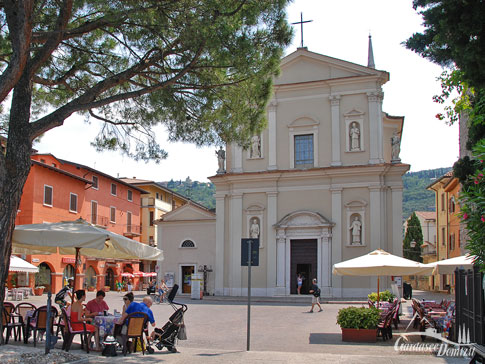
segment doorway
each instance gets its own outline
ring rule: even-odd
[[[195,270],[193,265],[189,265],[191,266],[181,266],[182,289],[182,293],[186,293],[190,294],[191,292],[191,276],[194,272]]]
[[[291,271],[290,286],[290,294],[297,294],[297,279],[299,273],[303,278],[301,294],[309,294],[312,284],[312,279],[317,277],[317,239],[303,239],[299,240],[291,240],[290,244],[290,267]]]

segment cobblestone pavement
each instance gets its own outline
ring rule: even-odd
[[[255,302],[251,309],[251,352],[246,352],[247,307],[243,299],[194,301],[182,296],[177,299],[187,304],[189,308],[185,316],[188,340],[179,342],[177,346],[180,353],[173,354],[155,349],[155,353],[141,358],[141,353],[131,354],[126,357],[116,357],[117,361],[132,363],[142,360],[148,363],[160,362],[177,363],[196,361],[198,363],[238,362],[305,363],[315,359],[321,362],[364,363],[369,362],[396,363],[407,362],[411,359],[413,363],[450,362],[466,362],[462,359],[450,359],[436,358],[430,355],[402,355],[394,349],[394,340],[384,342],[380,339],[374,344],[342,343],[340,327],[336,324],[336,315],[340,308],[349,306],[349,303],[323,304],[324,312],[307,313],[310,307],[310,297],[298,297],[296,302]],[[85,354],[79,350],[79,341],[75,342],[71,352],[86,361],[104,363],[112,362],[114,358],[103,358],[99,353]],[[158,326],[162,326],[174,310],[167,304],[154,304],[152,307]],[[122,295],[115,292],[108,292],[106,300],[111,309],[121,309]],[[38,306],[46,301],[45,295],[41,297],[33,297],[30,301]],[[4,362],[5,346],[0,348],[0,362]],[[141,300],[144,296],[143,292],[135,292],[136,300]],[[15,344],[8,347],[24,348],[24,344]],[[94,298],[95,294],[89,291],[88,299]],[[62,346],[58,343],[54,352]],[[27,348],[33,348],[31,342]]]

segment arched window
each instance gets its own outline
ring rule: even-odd
[[[181,247],[182,248],[195,248],[195,243],[193,241],[189,240],[186,240],[182,242]]]

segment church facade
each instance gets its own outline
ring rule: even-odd
[[[376,288],[376,277],[342,277],[332,275],[332,264],[362,255],[379,248],[400,256],[402,247],[402,176],[410,167],[399,160],[399,150],[404,118],[387,115],[382,109],[383,94],[382,87],[389,79],[389,73],[373,68],[373,61],[367,67],[311,52],[303,47],[281,60],[281,75],[275,79],[273,96],[267,107],[268,127],[259,135],[253,136],[248,150],[232,144],[227,146],[225,169],[219,168],[218,174],[209,178],[216,186],[216,213],[215,232],[214,291],[216,295],[242,296],[247,294],[247,267],[241,267],[241,238],[258,237],[260,241],[259,254],[259,266],[252,268],[252,294],[259,296],[289,295],[296,293],[298,274],[303,277],[302,293],[307,292],[313,278],[317,278],[323,297],[356,297],[368,295],[370,288]]]

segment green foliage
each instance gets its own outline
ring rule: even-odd
[[[433,179],[439,178],[450,170],[450,168],[440,168],[436,169],[426,170],[406,173],[403,177],[403,218],[405,219],[410,216],[413,211],[435,211],[435,195],[433,191],[429,191],[425,188],[431,183]]]
[[[455,0],[413,0],[413,6],[415,10],[419,9],[419,13],[423,16],[424,32],[416,33],[405,42],[406,47],[414,51],[423,57],[443,66],[449,67],[455,65],[463,74],[463,78],[472,88],[485,88],[485,58],[483,52],[484,33],[483,20],[485,16],[485,4],[480,0],[459,1]]]
[[[361,307],[348,307],[339,310],[337,317],[337,324],[342,328],[367,329],[376,329],[380,318],[380,313],[378,309],[374,307],[369,308]]]
[[[12,98],[12,103],[31,104],[31,140],[59,125],[75,112],[105,122],[93,144],[98,149],[119,150],[136,159],[145,160],[166,158],[166,153],[157,142],[152,129],[156,124],[164,124],[169,133],[169,139],[190,142],[200,145],[237,141],[244,145],[248,144],[250,137],[265,127],[265,107],[271,93],[272,79],[279,71],[279,63],[284,47],[291,42],[291,29],[286,20],[285,8],[290,0],[195,0],[157,1],[114,0],[110,1],[91,0],[87,1],[58,2],[54,1],[34,2],[31,18],[29,12],[4,5],[0,5],[0,47],[3,55],[0,59],[0,69],[7,80],[11,69],[17,69],[32,85],[32,93],[19,100]],[[16,85],[14,80],[12,84],[0,83],[0,102],[5,101]],[[26,66],[20,61],[17,52],[29,52]],[[25,29],[29,34],[12,37]]]
[[[379,293],[379,300],[382,302],[393,302],[395,295],[388,290],[386,290],[384,291]],[[372,302],[376,302],[377,300],[377,292],[373,292],[373,293],[368,294],[368,299],[372,301]]]
[[[423,239],[422,228],[419,220],[416,214],[413,212],[408,220],[407,227],[403,243],[403,256],[407,259],[413,260],[417,262],[422,262],[421,251],[421,247],[423,243]],[[416,242],[414,247],[411,246],[411,242]]]
[[[160,184],[165,185],[169,188],[178,193],[210,209],[215,209],[215,187],[212,183],[206,182],[208,183],[203,182],[191,181],[189,177],[184,181],[178,181],[160,182]]]
[[[485,138],[475,146],[473,153],[473,159],[475,162],[476,169],[474,173],[468,177],[462,187],[460,198],[461,210],[461,220],[465,223],[469,240],[466,245],[471,254],[476,255],[478,258],[476,262],[480,267],[482,271],[485,271],[485,181],[484,177],[485,173]]]

